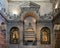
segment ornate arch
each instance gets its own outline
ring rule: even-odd
[[[23,16],[23,20],[27,19],[25,18],[30,16],[33,17],[37,20],[37,15],[33,12],[29,12],[25,13],[25,15]]]

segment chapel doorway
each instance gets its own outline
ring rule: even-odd
[[[26,45],[36,45],[37,43],[36,30],[36,18],[34,16],[30,15],[29,15],[25,17],[24,20],[24,24],[23,29],[24,27],[23,31],[24,29],[23,36],[23,44]]]

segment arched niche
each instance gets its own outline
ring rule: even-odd
[[[50,44],[51,42],[51,32],[49,28],[47,27],[43,27],[41,30],[41,44]]]
[[[19,28],[15,27],[12,27],[10,30],[10,43],[13,44],[18,44],[19,42]]]
[[[23,17],[24,25],[23,26],[24,30],[23,28],[24,33],[23,31],[24,35],[22,36],[24,37],[23,44],[26,45],[37,45],[36,32],[36,27],[37,15],[35,13],[31,12],[27,12]],[[34,36],[34,34],[35,34],[35,35]],[[31,37],[31,35],[32,35],[32,36]]]

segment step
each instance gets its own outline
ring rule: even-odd
[[[35,38],[35,36],[25,36],[23,37],[30,38]]]
[[[25,38],[23,39],[27,41],[28,40],[33,40],[34,42],[35,38]]]
[[[36,32],[24,32],[24,34],[27,33],[32,33],[32,34]]]
[[[31,35],[35,36],[35,34],[25,34],[23,35],[31,36]]]

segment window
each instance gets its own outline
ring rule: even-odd
[[[50,33],[50,29],[47,27],[43,27],[41,30],[41,44],[50,44],[51,40]]]
[[[17,27],[13,27],[10,31],[10,43],[13,44],[18,44],[19,42],[19,29]]]

